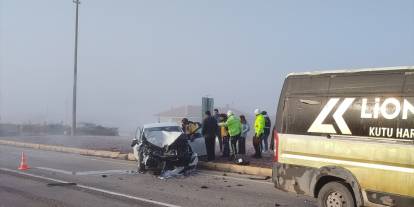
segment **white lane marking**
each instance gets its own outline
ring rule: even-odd
[[[108,158],[104,159],[106,158],[89,158],[85,156],[79,155],[80,156],[76,158],[78,158],[87,160],[98,161],[110,163],[117,164],[121,164],[126,165],[133,166],[137,167],[138,165],[136,164],[132,164],[137,162],[135,161],[131,161],[121,160],[115,161],[107,160]],[[129,163],[130,162],[132,163]]]
[[[154,204],[161,206],[172,207],[180,207],[180,206],[172,204],[156,201],[130,195],[126,194],[119,193],[103,189],[93,187],[89,186],[83,185],[78,184],[77,187],[89,190],[103,193],[113,195],[130,199],[144,202]],[[18,174],[36,178],[44,180],[51,181],[59,183],[70,183],[66,181],[65,181],[38,175],[27,173],[22,172],[5,168],[0,168],[0,170],[4,171]]]
[[[73,175],[76,173],[74,172],[66,171],[64,170],[51,168],[43,167],[36,167],[34,168],[48,171],[60,173],[69,175]]]
[[[350,161],[333,159],[316,157],[299,155],[291,154],[282,154],[282,158],[298,159],[302,160],[313,161],[321,162],[330,163],[340,164],[353,166],[360,167],[376,169],[392,171],[408,173],[414,173],[414,168],[410,168],[394,166],[378,164],[376,164],[361,162]]]
[[[127,174],[131,172],[128,170],[111,170],[93,171],[74,172],[59,169],[44,167],[34,167],[37,169],[60,173],[68,175],[93,175],[112,174]]]
[[[158,205],[162,206],[171,207],[180,207],[180,206],[157,201],[147,199],[133,196],[125,194],[115,192],[106,190],[93,187],[86,186],[82,185],[76,185],[79,187],[90,190],[99,192],[108,194],[131,199],[141,201]]]

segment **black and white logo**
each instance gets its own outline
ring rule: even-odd
[[[355,132],[356,135],[365,135],[379,137],[391,137],[409,139],[414,139],[414,129],[410,127],[413,122],[414,106],[407,98],[391,97],[383,99],[378,97],[368,98],[364,97],[356,104],[356,98],[333,98],[329,99],[327,103],[306,132],[311,133],[338,134],[351,135],[355,134],[351,130],[348,124],[344,119],[344,115],[351,107],[355,102],[355,105],[352,110],[357,110],[360,115],[359,117],[349,117],[351,123],[358,123],[363,125],[366,124],[369,131],[362,132],[361,130]],[[334,125],[325,123],[328,117],[333,113],[332,117],[339,130],[339,132],[335,129]],[[381,123],[376,126],[368,125],[369,120],[377,120],[381,118],[381,122],[374,121],[370,123]],[[333,112],[336,107],[337,109]]]
[[[340,100],[340,98],[331,98],[322,110],[321,112],[315,120],[308,130],[308,132],[314,133],[318,133],[337,134],[337,132],[332,124],[324,124],[324,122],[328,116],[329,115]],[[355,98],[345,98],[333,115],[333,118],[342,134],[349,135],[353,134],[352,133],[348,126],[343,117],[344,114],[353,103],[355,100]]]

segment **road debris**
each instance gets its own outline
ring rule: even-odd
[[[245,160],[246,159],[240,158],[239,158],[235,160],[235,164],[243,166],[246,166],[250,164],[250,162]]]

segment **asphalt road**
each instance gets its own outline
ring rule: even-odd
[[[211,171],[199,171],[190,176],[186,177],[163,180],[149,173],[145,174],[135,174],[136,166],[135,162],[89,157],[79,155],[4,146],[0,145],[0,207],[39,206],[104,206],[165,206],[170,207],[181,206],[272,206],[313,207],[317,205],[313,199],[283,192],[276,190],[271,182],[254,180],[247,176]],[[21,152],[25,152],[31,169],[26,171],[17,171],[19,165]]]

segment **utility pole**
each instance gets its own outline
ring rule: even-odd
[[[76,119],[76,115],[77,95],[77,60],[78,40],[78,10],[80,2],[79,0],[72,0],[74,1],[72,2],[76,4],[76,13],[75,32],[75,39],[74,58],[74,73],[73,92],[73,102],[72,115],[72,119],[71,136],[75,136],[76,134],[76,123],[77,123]]]

